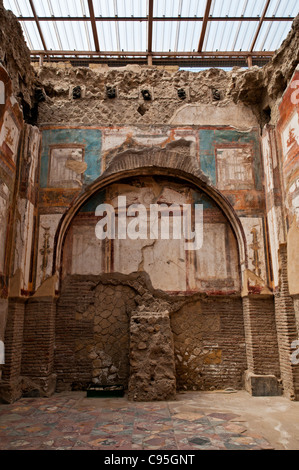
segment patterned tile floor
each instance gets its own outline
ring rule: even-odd
[[[0,405],[0,450],[88,450],[92,449],[119,450],[193,450],[216,449],[222,450],[272,449],[271,445],[261,436],[248,431],[241,416],[227,411],[222,412],[200,409],[200,394],[194,393],[179,394],[176,402],[131,403],[125,398],[86,398],[85,392],[70,392],[56,395],[48,399],[41,398],[23,399],[12,405]]]

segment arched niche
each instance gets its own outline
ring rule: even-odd
[[[117,186],[121,181],[133,178],[153,177],[160,178],[169,179],[182,186],[186,185],[205,196],[223,215],[226,221],[229,225],[236,240],[241,288],[244,281],[243,275],[247,265],[246,243],[243,229],[239,219],[229,201],[214,187],[209,184],[206,179],[202,178],[200,172],[189,165],[186,171],[179,168],[164,167],[161,165],[155,165],[156,162],[152,162],[151,165],[142,164],[139,159],[137,162],[130,158],[128,163],[122,161],[107,171],[91,185],[84,190],[61,220],[56,236],[54,252],[53,273],[58,275],[60,280],[63,272],[62,265],[64,247],[67,235],[75,219],[89,202],[99,194],[108,190],[112,185]]]

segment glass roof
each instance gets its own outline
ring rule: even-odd
[[[269,59],[272,53],[278,49],[290,30],[292,21],[299,11],[299,0],[116,0],[4,0],[5,8],[11,10],[20,20],[28,46],[34,57],[43,51],[49,55],[68,60],[71,56],[84,58],[121,57],[129,62],[133,59],[147,60],[151,55],[151,63],[161,60],[180,58],[191,62],[191,58],[217,59],[226,57],[232,62],[248,55],[255,59]]]

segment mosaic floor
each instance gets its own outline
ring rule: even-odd
[[[87,399],[84,392],[70,392],[56,395],[49,399],[23,399],[12,405],[0,405],[0,450],[88,450],[92,449],[119,450],[193,450],[216,449],[223,450],[272,449],[271,445],[262,437],[248,431],[242,417],[234,413],[205,411],[199,408],[198,394],[188,394],[178,395],[178,400],[171,402],[139,403],[128,402],[126,398],[91,398]]]

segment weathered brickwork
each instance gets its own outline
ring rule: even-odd
[[[243,375],[247,367],[243,318],[242,303],[240,298],[223,299],[219,298],[210,298],[188,304],[171,316],[171,324],[174,336],[175,354],[177,381],[178,388],[182,390],[209,390],[230,388],[243,389]]]
[[[55,299],[31,298],[26,305],[23,338],[22,365],[21,375],[30,379],[41,389],[41,394],[46,396],[52,394],[55,389],[54,364],[55,321],[56,309],[56,304]]]
[[[55,368],[57,375],[57,386],[59,390],[84,388],[89,383],[108,385],[122,384],[127,387],[129,372],[129,311],[137,305],[133,302],[134,291],[126,286],[119,285],[113,286],[98,284],[99,280],[78,276],[73,279],[66,279],[62,294],[57,305],[56,332]]]
[[[20,381],[22,358],[23,332],[24,324],[24,316],[25,304],[23,299],[11,299],[9,303],[8,316],[5,333],[5,364],[3,368],[2,379],[0,386],[1,399],[5,402],[9,403],[19,399],[22,395]]]
[[[273,296],[267,298],[250,296],[243,299],[244,315],[244,320],[246,336],[246,343],[248,363],[248,369],[253,373],[259,375],[275,375],[278,379],[280,376],[280,369],[277,338],[275,315],[274,302]]]
[[[292,399],[299,399],[299,365],[292,364],[291,358],[292,350],[291,348],[292,342],[298,340],[298,331],[296,325],[296,320],[293,300],[289,293],[287,271],[287,258],[286,245],[281,245],[279,254],[280,264],[280,289],[275,298],[275,310],[280,361],[281,375],[285,394]]]

